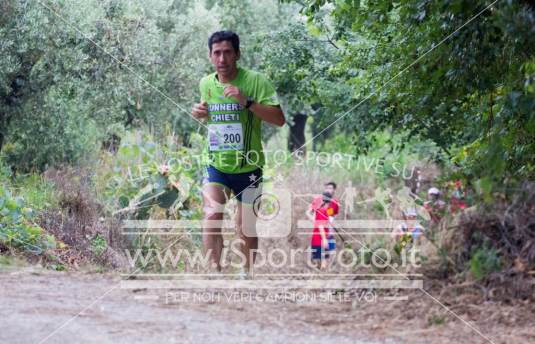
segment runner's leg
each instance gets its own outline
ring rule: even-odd
[[[256,218],[250,208],[252,204],[244,204],[241,202],[237,202],[236,219],[236,229],[239,236],[242,241],[240,249],[246,258],[245,268],[247,272],[252,265],[253,267],[256,256],[256,252],[258,248],[258,237],[251,234],[256,233],[255,226],[256,228]]]
[[[203,211],[204,215],[203,220],[203,245],[205,253],[209,252],[210,260],[213,266],[217,271],[221,271],[220,259],[223,246],[223,238],[221,233],[224,208],[229,192],[227,188],[221,185],[208,183],[203,186]]]

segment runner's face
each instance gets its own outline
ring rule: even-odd
[[[231,74],[235,71],[236,67],[236,63],[240,56],[239,52],[235,51],[230,41],[221,41],[223,42],[213,43],[212,46],[212,50],[209,54],[210,61],[214,66],[216,70],[219,74],[227,75]]]
[[[332,185],[326,185],[325,188],[326,189],[323,191],[328,192],[332,195],[330,196],[334,196],[335,189],[334,188]]]

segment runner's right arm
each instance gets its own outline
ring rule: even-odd
[[[206,99],[206,92],[203,86],[205,82],[205,78],[203,78],[199,83],[199,88],[201,100],[199,103],[194,104],[191,112],[192,116],[198,120],[204,120],[208,118],[208,105]]]

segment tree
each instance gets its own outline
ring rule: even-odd
[[[358,138],[368,132],[387,127],[400,128],[433,140],[451,156],[452,160],[464,168],[464,175],[498,181],[507,178],[534,178],[533,157],[535,153],[534,141],[526,138],[535,136],[533,71],[535,44],[535,11],[530,1],[501,1],[488,8],[489,2],[456,0],[441,2],[425,0],[413,1],[334,1],[305,1],[302,10],[312,25],[333,31],[338,45],[342,47],[343,60],[336,65],[341,81],[353,88],[351,120],[346,123],[353,126]]]
[[[199,124],[190,117],[190,107],[198,98],[198,81],[204,75],[213,71],[207,58],[207,40],[210,34],[224,26],[231,26],[244,35],[244,65],[255,69],[258,60],[252,44],[256,38],[280,25],[284,18],[279,16],[264,16],[266,12],[281,13],[277,1],[251,2],[248,7],[239,2],[217,2],[173,0],[153,0],[138,2],[123,0],[90,0],[81,3],[65,0],[43,2],[6,0],[1,3],[0,24],[0,149],[11,165],[19,170],[44,169],[48,166],[64,163],[75,163],[85,155],[94,154],[100,146],[117,145],[124,130],[145,127],[158,137],[163,133],[170,132],[180,137],[183,144],[188,144],[190,133],[199,130]]]

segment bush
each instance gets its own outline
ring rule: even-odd
[[[43,106],[47,111],[32,113],[32,116],[22,116],[15,119],[11,122],[9,142],[1,149],[8,165],[15,167],[17,171],[27,172],[32,171],[43,171],[50,167],[56,167],[65,163],[76,164],[85,156],[97,150],[97,144],[99,137],[95,123],[86,117],[81,115],[82,111],[74,101],[59,101],[59,92],[51,92],[50,96],[46,98]],[[31,108],[26,110],[32,112]]]
[[[44,229],[32,222],[34,215],[33,209],[26,207],[22,197],[15,197],[2,185],[0,185],[0,245],[11,247],[18,247],[24,250],[36,253],[42,253],[47,250],[56,248],[56,241],[54,236],[45,233]]]
[[[478,280],[484,279],[488,277],[490,273],[495,272],[500,270],[502,266],[501,260],[496,249],[486,246],[484,246],[476,250],[469,262],[470,271],[474,277]]]
[[[201,155],[202,140],[196,133],[190,136],[193,147],[187,148],[179,145],[177,137],[170,135],[159,143],[154,136],[139,131],[126,133],[116,154],[105,152],[96,175],[96,185],[99,201],[103,203],[107,212],[114,214],[126,214],[130,217],[138,219],[149,219],[152,207],[156,205],[169,210],[169,212],[178,217],[188,217],[201,216],[198,214],[185,212],[185,210],[200,209],[200,207],[193,207],[192,204],[200,204],[200,196],[201,192],[199,182],[202,173],[201,168],[192,157],[196,155]],[[165,177],[158,171],[161,164],[166,164],[170,167],[168,173]],[[179,188],[171,187],[171,183],[175,183]]]
[[[52,208],[57,207],[59,202],[57,194],[53,184],[47,180],[42,175],[36,174],[31,174],[27,175],[19,175],[10,182],[11,188],[16,195],[21,197],[29,204],[35,212],[39,212],[47,208]]]
[[[125,259],[119,253],[125,245],[124,238],[120,233],[120,224],[115,218],[105,218],[102,205],[95,198],[93,175],[94,171],[88,168],[66,168],[61,170],[49,169],[43,176],[53,184],[58,201],[58,205],[41,210],[36,220],[47,232],[51,233],[67,247],[61,254],[62,263],[69,266],[74,265],[75,267],[80,263],[91,262],[116,268],[126,267]]]
[[[92,247],[92,251],[97,255],[100,255],[106,251],[108,245],[106,240],[104,236],[99,233],[97,233],[97,234],[93,239],[91,242]]]

